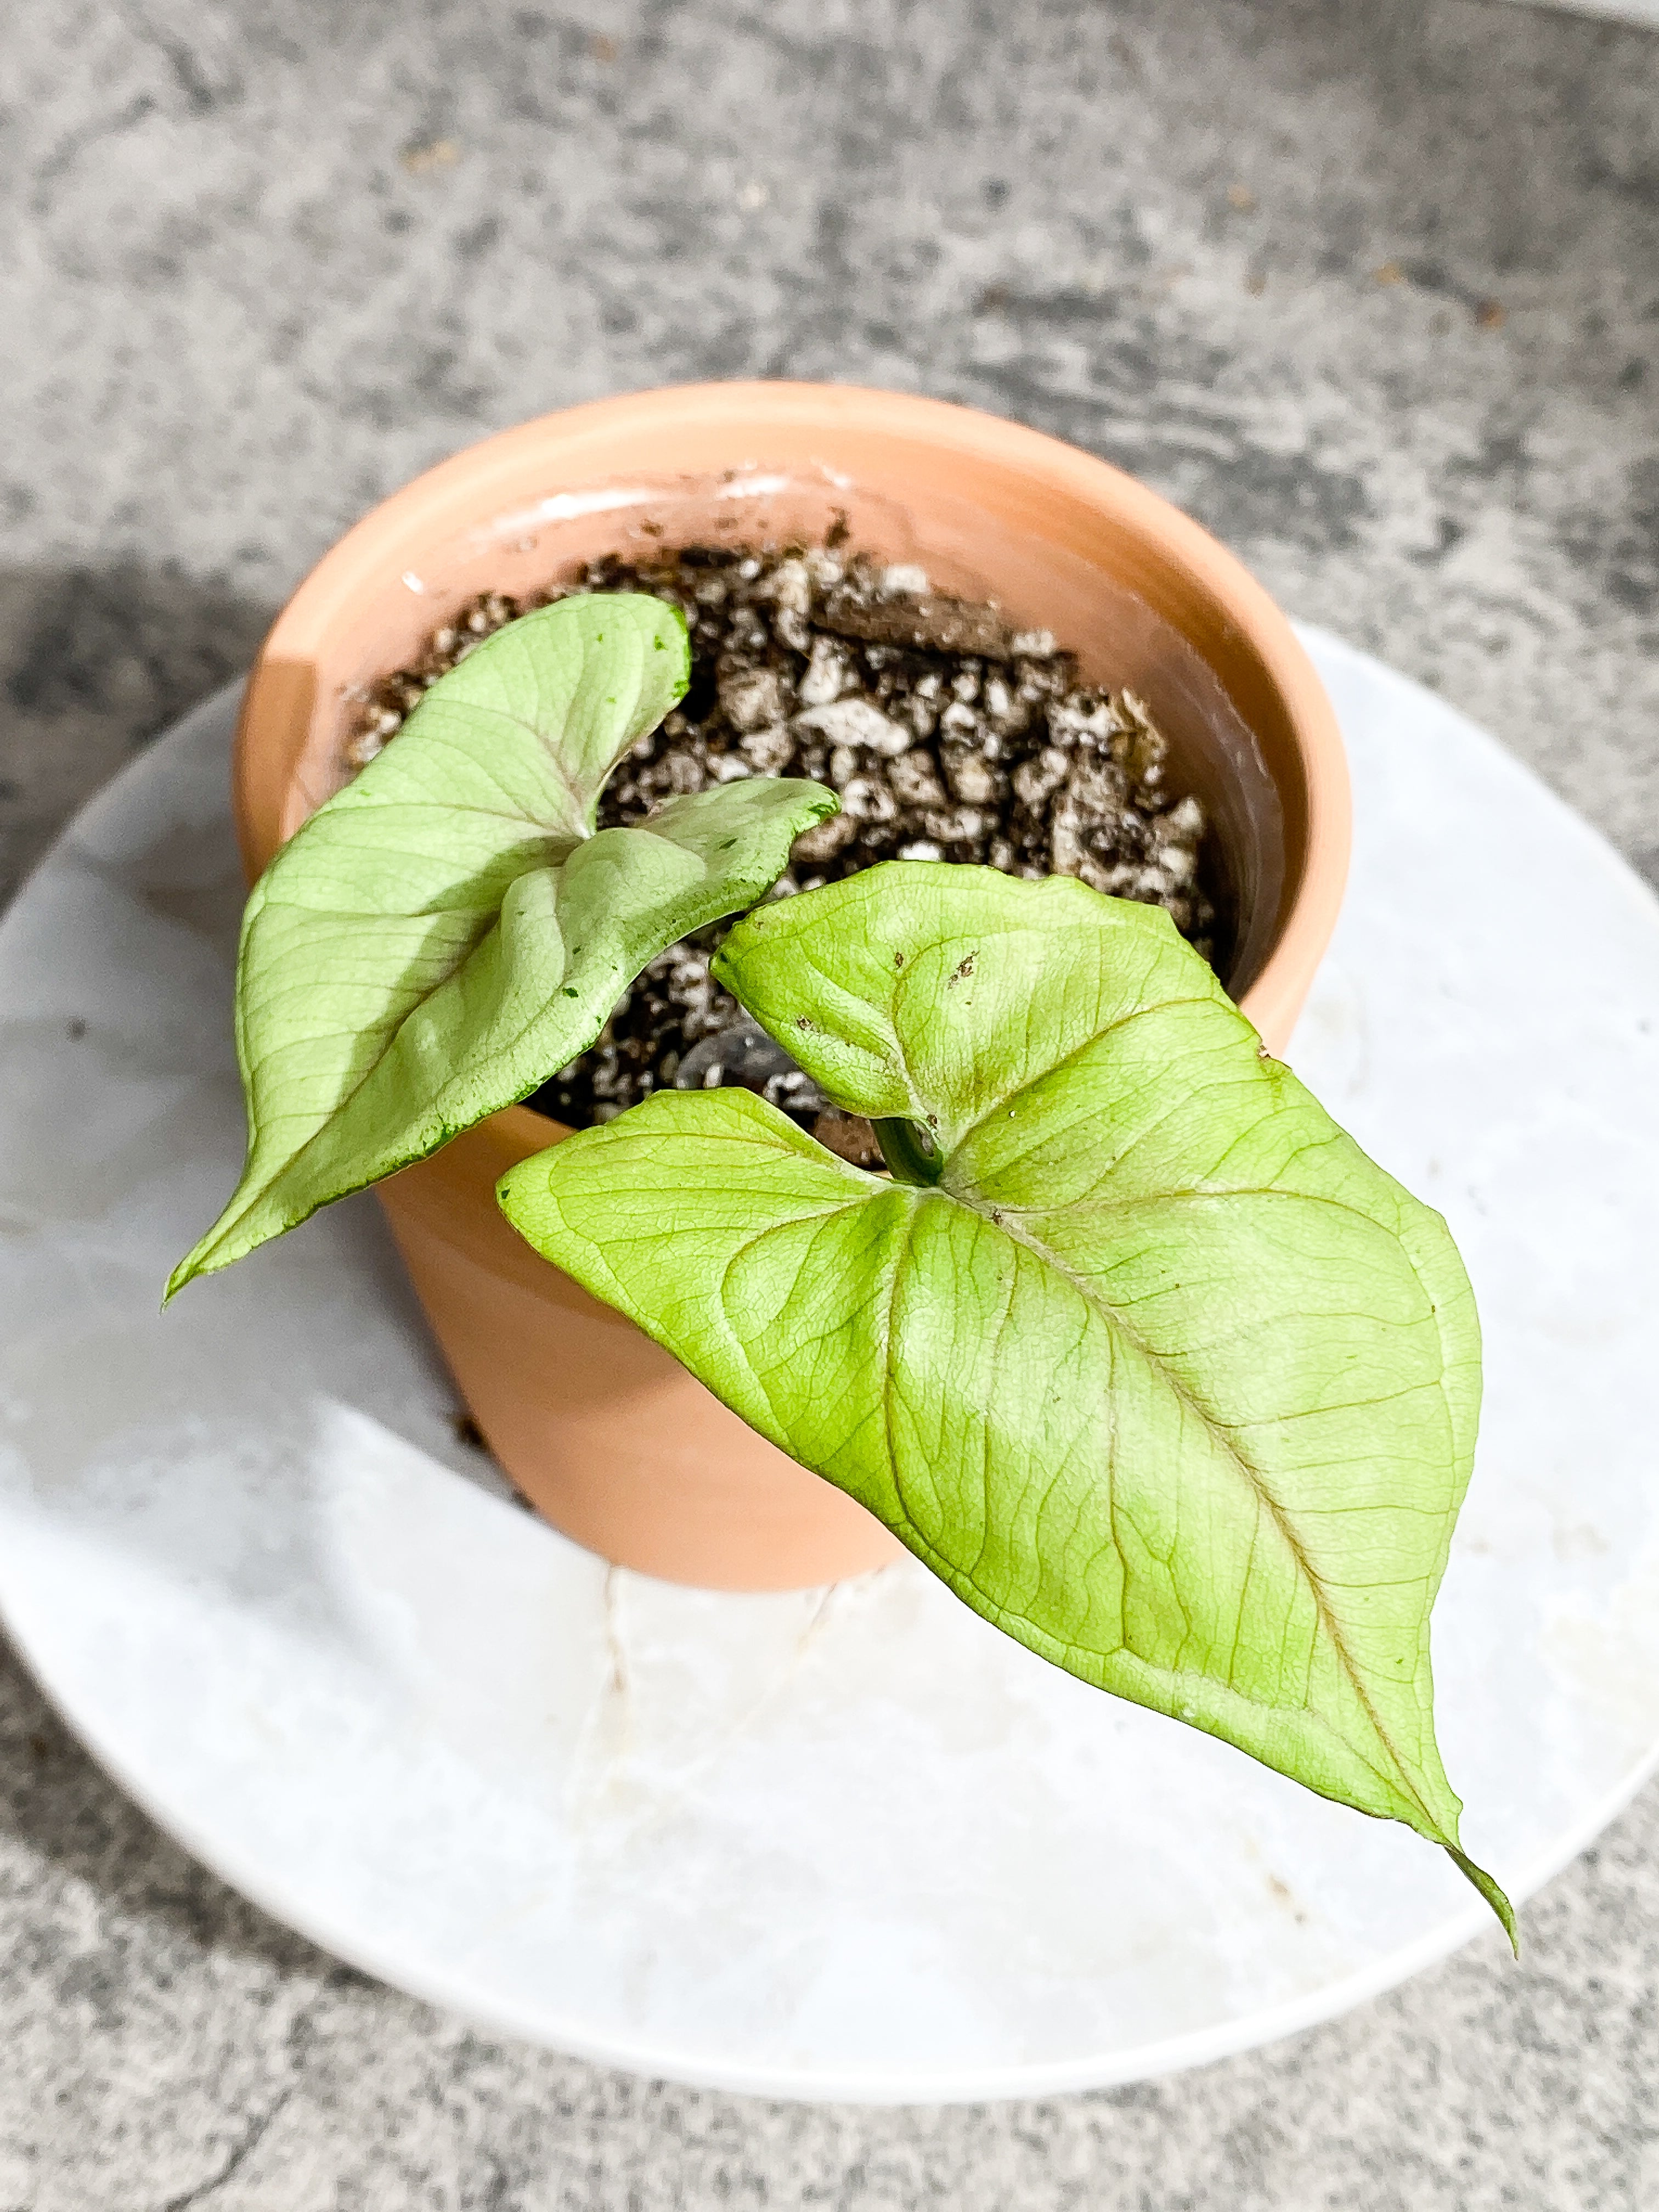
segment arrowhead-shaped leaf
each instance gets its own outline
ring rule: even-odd
[[[635,1320],[764,1436],[860,1500],[983,1617],[1085,1680],[1210,1732],[1333,1799],[1406,1823],[1447,1848],[1510,1925],[1507,1900],[1457,1846],[1459,1810],[1433,1740],[1428,1620],[1472,1462],[1480,1393],[1478,1326],[1468,1283],[1444,1224],[1370,1161],[1259,1040],[1164,914],[1056,878],[1036,884],[945,865],[896,863],[768,908],[733,929],[717,964],[726,984],[842,1107],[897,1126],[887,1154],[918,1179],[890,1182],[842,1163],[749,1092],[669,1093],[522,1164],[501,1186],[506,1213],[545,1256]]]
[[[173,1274],[168,1296],[195,1275],[222,1267],[336,1199],[428,1154],[488,1115],[519,1100],[593,1042],[622,993],[652,957],[690,932],[754,902],[783,872],[795,836],[836,809],[834,793],[803,781],[744,780],[671,801],[640,827],[594,831],[599,793],[617,760],[684,693],[690,666],[685,623],[677,609],[641,595],[566,598],[501,629],[430,690],[388,749],[306,823],[260,878],[245,912],[237,975],[237,1039],[250,1127],[246,1164],[224,1214]]]

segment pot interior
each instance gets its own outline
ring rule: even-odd
[[[281,827],[284,836],[347,778],[343,748],[368,685],[416,655],[428,634],[483,590],[522,596],[560,580],[607,551],[636,558],[654,544],[819,542],[844,518],[850,549],[924,567],[937,590],[998,601],[1018,627],[1045,628],[1077,656],[1087,680],[1139,693],[1171,743],[1176,783],[1201,799],[1211,827],[1206,876],[1218,908],[1216,963],[1231,994],[1239,998],[1266,963],[1288,908],[1297,870],[1287,856],[1305,830],[1305,793],[1283,707],[1239,631],[1154,535],[1013,471],[945,468],[939,454],[894,441],[875,475],[818,461],[762,461],[706,474],[613,476],[578,485],[526,483],[466,527],[410,537],[407,564],[363,580],[374,606],[357,605],[319,658],[332,678],[314,702]]]

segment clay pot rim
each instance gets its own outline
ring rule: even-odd
[[[1304,771],[1307,820],[1299,875],[1273,949],[1239,1003],[1257,1028],[1270,1037],[1287,1033],[1334,926],[1346,886],[1351,836],[1351,791],[1341,736],[1319,678],[1285,615],[1239,560],[1187,514],[1115,465],[1034,428],[951,402],[868,387],[773,380],[665,386],[562,409],[482,440],[430,468],[370,510],[321,557],[281,611],[254,663],[254,676],[270,664],[313,660],[341,599],[407,567],[410,541],[456,534],[499,514],[544,463],[550,438],[567,448],[604,441],[652,416],[731,427],[753,435],[762,460],[767,425],[833,425],[921,437],[932,447],[1012,471],[1096,510],[1103,520],[1157,544],[1162,557],[1244,638],[1283,704]],[[281,802],[254,738],[257,718],[244,707],[233,766],[236,818],[251,878],[262,869],[281,841]],[[495,1117],[532,1150],[564,1133],[563,1126],[520,1104]],[[580,453],[570,464],[580,482]]]

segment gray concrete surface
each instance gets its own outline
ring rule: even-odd
[[[1445,689],[1659,876],[1659,38],[1610,22],[1443,0],[593,0],[579,14],[548,0],[11,2],[0,51],[3,455],[0,459],[0,834],[8,881],[132,747],[245,662],[281,595],[345,523],[416,469],[484,431],[561,403],[648,382],[749,372],[866,380],[968,399],[1059,431],[1139,471],[1215,527],[1290,605]],[[481,2038],[319,1957],[197,1869],[93,1769],[8,1661],[0,1689],[0,2212],[551,2212],[695,2207],[1226,2208],[1224,2212],[1635,2207],[1659,2203],[1659,1790],[1530,1908],[1520,1969],[1488,1943],[1335,2026],[1188,2078],[1038,2106],[883,2113],[778,2106],[664,2088]]]

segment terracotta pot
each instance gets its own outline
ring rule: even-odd
[[[574,408],[486,441],[426,473],[360,521],[313,571],[277,620],[252,672],[234,769],[238,825],[251,875],[345,777],[342,748],[363,686],[411,658],[430,629],[481,589],[530,590],[602,551],[667,540],[818,536],[844,512],[855,544],[924,565],[938,587],[997,598],[1021,623],[1048,628],[1081,654],[1086,674],[1139,690],[1173,740],[1216,825],[1237,921],[1228,981],[1271,1048],[1282,1049],[1336,919],[1349,855],[1348,785],[1340,737],[1317,678],[1279,611],[1237,561],[1190,520],[1110,465],[1024,428],[929,399],[842,387],[757,382],[655,391]],[[857,1573],[896,1556],[894,1540],[850,1500],[761,1441],[657,1346],[531,1253],[497,1212],[493,1186],[507,1166],[568,1133],[521,1107],[501,1114],[380,1187],[394,1233],[461,1392],[503,1468],[553,1524],[608,1559],[670,1580],[726,1589],[802,1587]]]

